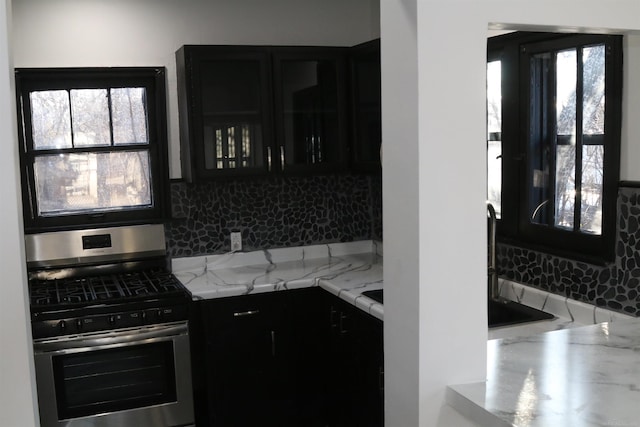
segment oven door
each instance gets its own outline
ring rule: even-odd
[[[190,361],[189,341],[187,321],[147,327],[34,341],[35,365],[41,423],[42,427],[107,426],[129,427],[150,426],[179,426],[194,424]]]

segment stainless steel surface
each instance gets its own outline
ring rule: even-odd
[[[162,338],[188,334],[187,322],[176,322],[171,324],[158,325],[125,329],[115,331],[81,334],[74,336],[64,336],[53,338],[34,340],[34,354],[45,353],[67,354],[85,351],[89,347],[94,350],[125,346],[130,343],[138,343],[142,341],[149,342],[153,342],[158,341]]]
[[[496,225],[497,221],[495,209],[491,203],[487,202],[488,215],[490,219],[489,230],[488,266],[489,284],[489,297],[493,300],[498,301],[499,297],[498,276],[496,258]]]
[[[63,231],[25,235],[25,241],[27,265],[29,268],[40,267],[51,267],[67,265],[80,265],[88,263],[103,263],[113,261],[121,261],[148,256],[166,256],[166,250],[164,228],[163,224],[147,224],[145,225],[126,226],[92,229]],[[83,247],[83,239],[92,236],[109,236],[109,246],[103,247],[87,248]]]
[[[98,427],[183,426],[193,423],[193,402],[191,376],[189,339],[186,321],[180,324],[160,325],[150,328],[142,328],[135,330],[102,333],[102,337],[94,335],[71,338],[78,345],[68,351],[76,353],[98,351],[107,348],[113,348],[160,342],[172,341],[175,367],[176,401],[162,404],[94,415],[78,418],[58,420],[56,389],[53,366],[53,359],[58,356],[63,357],[67,350],[59,348],[55,340],[38,343],[34,353],[41,423],[41,427]],[[64,346],[69,348],[68,341]],[[155,330],[150,335],[150,329]]]

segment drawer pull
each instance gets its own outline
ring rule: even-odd
[[[245,311],[239,312],[234,312],[233,315],[235,317],[242,317],[247,316],[254,315],[259,313],[259,310],[249,310]]]

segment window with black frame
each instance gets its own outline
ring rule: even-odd
[[[614,252],[617,186],[619,180],[621,111],[622,61],[622,36],[579,34],[514,33],[489,39],[487,76],[488,148],[488,199],[498,205],[500,217],[499,236],[510,241],[562,255],[593,260],[612,260]]]
[[[166,187],[168,183],[164,68],[137,68],[37,69],[16,69],[16,80],[19,114],[25,230],[30,231],[109,224],[160,221],[164,218]]]

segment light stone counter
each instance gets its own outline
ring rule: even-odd
[[[172,261],[172,269],[174,274],[186,287],[191,293],[194,300],[227,297],[319,286],[382,320],[383,316],[382,305],[363,295],[362,292],[382,288],[382,247],[374,241],[353,242],[280,249],[176,259]]]
[[[488,341],[488,365],[486,382],[452,386],[447,391],[448,402],[455,409],[480,425],[490,427],[508,426],[525,427],[636,427],[640,426],[640,318],[615,321],[545,333],[532,336]]]

